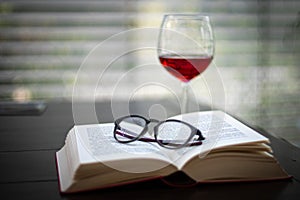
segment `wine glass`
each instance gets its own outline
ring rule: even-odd
[[[209,18],[210,17],[198,14],[169,14],[164,16],[160,30],[158,42],[158,55],[160,62],[166,70],[181,81],[183,86],[182,100],[182,112],[186,114],[188,107],[187,103],[188,89],[188,82],[203,72],[208,67],[212,60],[214,55],[214,42],[213,33]]]

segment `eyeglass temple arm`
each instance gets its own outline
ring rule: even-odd
[[[134,139],[135,137],[129,135],[124,133],[119,130],[116,130],[116,134],[120,135],[124,137],[126,137],[130,139]],[[137,140],[141,141],[146,142],[156,142],[156,140],[149,138],[140,138]],[[161,143],[166,144],[173,146],[181,146],[179,145],[170,143],[170,141],[164,140],[159,140]],[[202,141],[199,141],[197,140],[192,143],[188,145],[190,146],[194,146],[201,145],[202,143]]]
[[[198,128],[196,134],[199,137],[191,143],[188,145],[193,146],[201,145],[203,140],[205,139],[202,134],[200,130]],[[115,133],[122,136],[130,139],[134,139],[136,137],[127,134],[120,130],[116,127],[115,128]],[[140,141],[149,142],[156,142],[156,140],[155,139],[147,138],[143,137],[145,138],[141,138],[137,139]],[[170,141],[166,140],[160,140],[158,141],[164,144],[170,144]],[[123,130],[131,134],[135,135],[135,133],[129,130],[125,129]],[[171,144],[171,145],[178,146],[175,144]],[[150,119],[151,123],[153,119]],[[154,119],[154,121],[158,121],[156,120]]]
[[[129,135],[118,129],[116,129],[115,132],[117,134],[127,138],[132,139],[136,138],[136,137]],[[155,139],[147,138],[140,138],[137,140],[147,142],[156,142],[156,141]],[[128,130],[124,130],[127,132],[134,135],[135,133],[132,132]]]

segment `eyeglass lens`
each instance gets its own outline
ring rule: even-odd
[[[157,128],[156,134],[157,140],[160,143],[164,146],[171,148],[175,148],[183,145],[190,139],[192,132],[191,128],[187,125],[178,121],[167,121],[165,122],[160,124]]]
[[[119,141],[123,141],[123,142],[132,140],[135,138],[139,137],[139,136],[143,131],[145,128],[147,123],[143,118],[137,117],[126,117],[117,125],[119,125],[119,129],[118,130],[124,133],[130,137],[125,137],[121,134],[117,134],[116,136],[118,140]]]

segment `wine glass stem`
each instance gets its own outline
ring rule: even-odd
[[[188,83],[182,83],[182,113],[187,113],[188,111]]]

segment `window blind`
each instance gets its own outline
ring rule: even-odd
[[[95,46],[113,35],[129,29],[143,27],[159,27],[164,13],[184,12],[182,13],[198,12],[210,15],[214,29],[216,41],[216,53],[214,61],[220,71],[223,80],[226,97],[226,109],[242,116],[254,124],[261,125],[274,132],[279,129],[290,130],[291,135],[299,130],[300,111],[299,98],[299,47],[300,2],[295,0],[277,0],[273,1],[263,0],[254,1],[240,0],[218,0],[214,1],[204,0],[179,1],[167,0],[89,0],[85,1],[73,0],[10,0],[0,2],[0,96],[1,101],[12,101],[20,98],[29,99],[56,99],[61,98],[68,99],[72,98],[72,89],[78,69],[86,56]],[[113,54],[117,48],[127,48],[134,38],[130,40],[117,41],[108,46],[98,59]],[[129,58],[124,61],[123,72],[138,64],[137,62],[150,62],[148,55],[141,55],[139,59]],[[111,90],[111,78],[103,82],[104,86]],[[147,42],[147,36],[138,38]],[[112,72],[111,77],[118,77],[117,73]],[[150,58],[154,62],[159,62],[154,58]],[[90,86],[88,78],[86,86]]]

